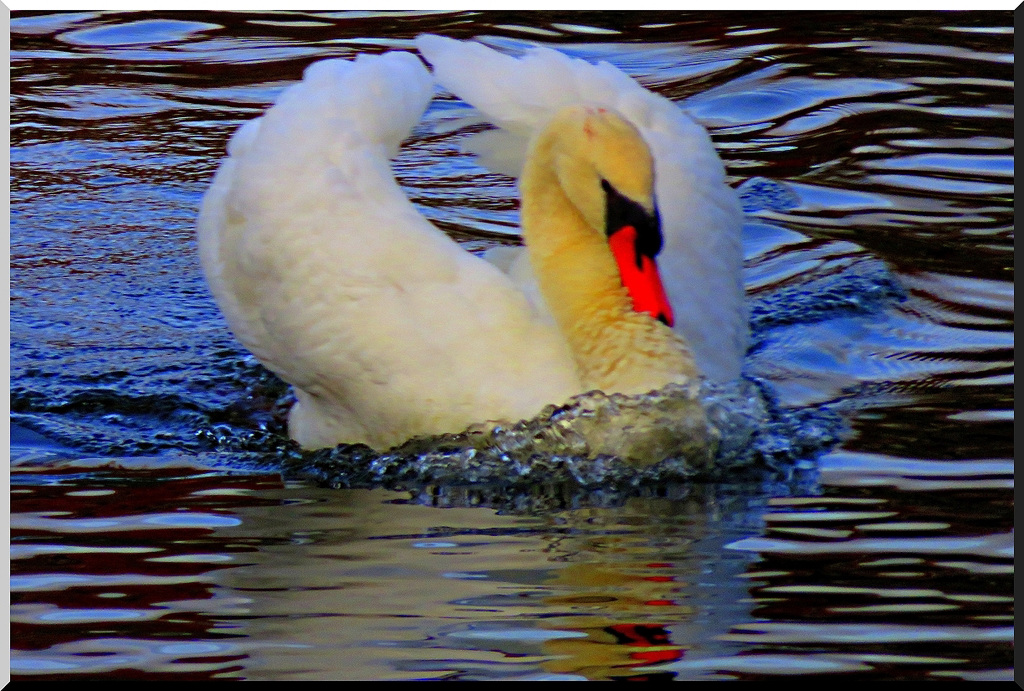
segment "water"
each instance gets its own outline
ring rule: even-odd
[[[524,27],[522,13],[18,13],[12,17],[11,146],[12,673],[16,678],[631,679],[768,678],[840,674],[879,679],[1003,679],[1012,677],[1013,63],[1010,13],[774,15],[539,13]],[[746,206],[746,276],[755,332],[746,375],[774,396],[764,424],[712,483],[667,475],[650,481],[556,457],[521,484],[459,482],[442,475],[458,444],[435,442],[380,460],[352,448],[312,457],[299,454],[281,436],[285,389],[234,342],[203,284],[191,233],[199,200],[235,126],[259,114],[314,59],[407,48],[421,31],[475,37],[513,53],[539,40],[581,57],[610,60],[649,87],[679,102],[708,127]],[[459,133],[434,133],[456,104],[438,99],[395,166],[400,180],[424,214],[474,251],[515,238],[516,209],[511,181],[476,169],[457,149]]]

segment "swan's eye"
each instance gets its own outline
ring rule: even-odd
[[[602,179],[601,186],[605,193],[606,207],[605,231],[608,238],[626,227],[634,228],[637,260],[643,255],[654,259],[661,250],[663,241],[660,229],[660,219],[657,210],[651,213],[638,203],[622,194],[606,180]]]

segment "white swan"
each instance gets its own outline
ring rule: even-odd
[[[650,315],[633,310],[643,299],[624,290],[605,232],[606,206],[625,224],[640,228],[654,215],[654,173],[667,248],[676,233],[676,204],[668,200],[661,177],[687,170],[695,187],[713,190],[704,203],[737,215],[735,226],[702,229],[714,242],[687,250],[698,255],[738,241],[738,207],[704,131],[610,66],[594,67],[545,50],[538,57],[558,61],[575,81],[555,90],[556,103],[537,98],[530,123],[514,120],[513,135],[533,143],[522,181],[524,231],[545,300],[556,322],[531,305],[521,288],[495,266],[467,252],[421,217],[395,182],[388,161],[429,104],[434,84],[419,59],[405,52],[315,63],[263,116],[239,128],[204,200],[196,228],[202,265],[213,295],[237,337],[257,358],[294,387],[298,399],[289,416],[289,434],[308,449],[359,441],[383,450],[416,435],[460,431],[470,424],[490,419],[519,420],[591,388],[635,394],[693,378],[702,367],[703,335],[693,339],[697,368],[686,342]],[[418,45],[446,81],[461,50],[490,50],[426,36]],[[735,350],[737,309],[729,294],[718,292],[725,303],[705,311],[701,320],[727,336],[709,339]],[[587,97],[592,73],[616,84],[627,95],[622,104]],[[669,280],[666,285],[677,318],[689,312],[686,300],[704,300]],[[665,132],[636,117],[647,98],[655,125],[676,124]],[[694,279],[724,262],[719,256],[700,261]],[[687,155],[702,165],[710,152],[710,170],[688,172]],[[725,373],[738,376],[742,346]],[[508,155],[507,137],[487,148]],[[738,282],[738,265],[725,258],[734,274],[725,283]],[[687,209],[690,218],[704,219],[707,210]],[[465,78],[484,67],[467,63]],[[633,256],[638,267],[654,257]],[[669,311],[656,305],[643,308],[653,313]]]

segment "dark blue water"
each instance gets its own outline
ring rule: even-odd
[[[509,13],[21,13],[12,16],[11,196],[12,673],[20,678],[328,678],[332,679],[741,678],[837,674],[880,679],[987,679],[1012,677],[1013,168],[1012,25],[1009,13],[723,15],[571,13]],[[764,424],[727,458],[713,482],[630,476],[553,459],[520,484],[457,482],[450,442],[408,448],[381,460],[350,449],[314,457],[299,454],[282,435],[288,391],[236,344],[203,284],[192,232],[199,201],[235,127],[258,114],[314,59],[409,48],[421,31],[473,38],[514,53],[538,41],[588,59],[606,59],[687,109],[708,128],[748,211],[744,239],[754,338],[745,373],[771,399]],[[398,178],[425,215],[474,251],[514,239],[517,218],[514,183],[476,168],[457,152],[460,133],[433,134],[448,106],[438,100],[396,164]]]

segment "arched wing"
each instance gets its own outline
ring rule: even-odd
[[[559,402],[572,393],[574,373],[564,343],[552,328],[536,319],[522,294],[495,267],[465,251],[421,216],[395,181],[388,160],[421,117],[432,96],[434,82],[418,58],[406,52],[314,63],[301,82],[287,89],[264,116],[243,126],[229,143],[229,153],[204,200],[198,226],[201,261],[212,291],[237,338],[264,363],[338,419],[327,422],[352,439],[383,446],[416,434],[450,430],[459,414],[471,422],[484,417],[530,416],[546,403]]]
[[[702,373],[715,381],[738,378],[750,335],[742,279],[742,213],[737,194],[726,184],[724,167],[706,131],[669,100],[646,89],[606,61],[593,64],[538,46],[517,59],[480,44],[427,35],[418,37],[415,45],[431,64],[439,83],[482,113],[497,129],[473,136],[463,147],[477,154],[482,165],[495,171],[518,176],[530,137],[565,105],[584,104],[614,109],[639,128],[655,158],[656,191],[665,242],[659,260],[663,281],[676,317],[675,329],[689,341]]]

